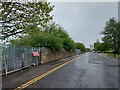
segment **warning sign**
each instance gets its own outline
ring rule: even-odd
[[[33,52],[33,56],[39,56],[39,53],[37,52]]]

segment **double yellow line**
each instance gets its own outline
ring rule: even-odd
[[[23,84],[19,86],[15,89],[13,90],[20,90],[25,88],[36,82],[41,79],[55,71],[69,63],[74,61],[78,58],[80,57],[77,57],[73,59],[62,64],[44,73],[31,80],[30,80]]]

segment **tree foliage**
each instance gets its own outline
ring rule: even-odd
[[[92,50],[90,48],[86,48],[87,53],[88,52]]]
[[[59,50],[63,48],[67,50],[74,50],[76,47],[75,43],[65,29],[59,25],[54,23],[50,23],[50,20],[52,20],[53,16],[50,14],[53,9],[54,6],[50,5],[50,3],[45,1],[43,2],[28,2],[24,3],[20,2],[0,2],[0,24],[2,29],[1,33],[2,39],[10,41],[12,45],[20,45],[38,47],[47,47],[53,49]]]
[[[106,24],[106,25],[105,29],[102,33],[104,36],[102,40],[105,42],[103,43],[107,43],[110,48],[110,50],[112,50],[116,52],[119,52],[120,50],[120,22],[118,22],[115,18],[111,18]]]
[[[78,49],[82,49],[80,50],[84,52],[86,51],[85,45],[79,42],[76,43],[76,48]]]
[[[108,43],[103,42],[105,43],[96,42],[94,48],[95,51],[105,52],[109,50],[109,46]]]
[[[10,38],[14,38],[16,37],[35,33],[41,29],[37,29],[39,28],[43,28],[52,18],[51,14],[49,13],[53,10],[53,6],[49,5],[51,4],[47,2],[28,2],[24,3],[20,2],[0,2],[0,23],[2,27],[2,31],[0,31],[2,33],[3,39]]]
[[[62,39],[63,41],[63,48],[67,50],[71,50],[75,49],[75,44],[71,37],[70,36],[67,32],[66,30],[65,32],[65,29],[59,25],[54,23],[50,24],[47,28],[46,30],[45,28],[45,32],[50,33],[52,35],[57,37],[58,38]]]
[[[55,24],[53,28],[53,25],[50,25],[49,29],[42,31],[40,31],[36,33],[30,35],[26,37],[20,38],[22,39],[13,40],[12,39],[11,44],[18,45],[32,46],[35,47],[47,47],[53,49],[59,50],[63,48],[67,50],[73,50],[75,49],[75,45],[74,41],[73,41],[65,30],[60,26]]]
[[[62,41],[63,43],[62,39],[58,38],[54,36],[44,32],[40,32],[39,34],[29,35],[28,37],[24,37],[20,39],[14,40],[11,41],[12,44],[17,45],[31,46],[34,47],[47,47],[53,49],[57,49],[58,50],[62,48]]]

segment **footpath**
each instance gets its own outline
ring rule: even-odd
[[[25,82],[34,78],[52,69],[53,68],[66,62],[79,56],[80,55],[74,55],[76,56],[72,56],[62,59],[58,60],[44,64],[36,66],[32,66],[26,69],[22,70],[21,70],[17,72],[12,73],[7,76],[2,76],[2,88],[5,89],[9,89],[7,88],[12,89],[13,89],[20,85],[20,84],[25,83]]]

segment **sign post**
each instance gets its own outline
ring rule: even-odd
[[[35,59],[36,64],[38,65],[39,54],[36,50],[34,53],[33,51],[33,55]]]

